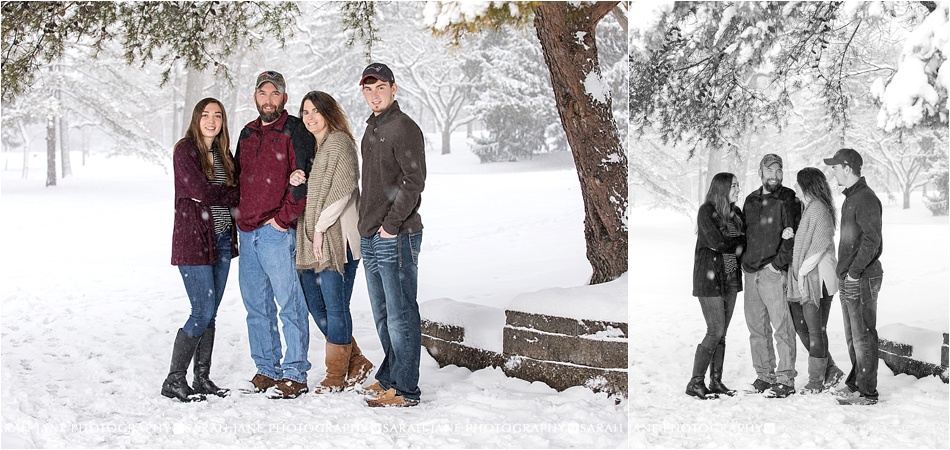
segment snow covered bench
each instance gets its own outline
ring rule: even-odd
[[[627,335],[626,275],[613,282],[575,288],[554,288],[517,296],[505,309],[444,299],[429,300],[420,304],[422,319],[422,343],[429,353],[441,366],[456,365],[474,370],[490,367],[500,367],[506,375],[531,381],[542,381],[558,391],[574,386],[585,386],[593,390],[627,396]]]
[[[921,328],[896,323],[883,326],[878,328],[879,348],[879,356],[894,373],[910,374],[918,378],[937,375],[946,383],[948,382],[948,334]]]

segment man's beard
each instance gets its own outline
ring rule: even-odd
[[[278,105],[273,113],[267,114],[263,111],[262,105],[257,105],[260,117],[263,123],[270,123],[276,121],[280,117],[284,110],[285,102]]]
[[[778,189],[782,187],[782,180],[774,179],[768,179],[763,182],[763,186],[770,192],[774,192],[778,190]]]

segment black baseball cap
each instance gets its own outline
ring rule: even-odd
[[[836,165],[834,164],[846,165],[853,168],[860,169],[863,164],[863,159],[859,153],[853,149],[849,148],[843,148],[838,150],[832,158],[822,159],[826,165]]]
[[[367,78],[376,78],[384,82],[395,82],[394,74],[387,65],[380,63],[372,63],[366,67],[362,73],[361,79],[358,85],[362,86]]]

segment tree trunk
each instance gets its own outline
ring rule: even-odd
[[[178,135],[183,137],[190,124],[193,108],[202,98],[202,87],[204,78],[202,73],[197,71],[197,69],[187,69],[186,80],[186,86],[183,106],[181,115],[182,125],[181,131]]]
[[[451,130],[449,124],[444,124],[441,134],[442,140],[441,155],[451,154]]]
[[[696,204],[702,204],[704,201],[705,193],[704,186],[706,185],[705,176],[703,165],[700,161],[697,165],[697,175],[696,198]]]
[[[46,186],[56,186],[56,129],[55,127],[56,119],[49,115],[47,123],[47,153],[48,157]]]
[[[24,144],[24,148],[23,157],[24,155],[21,175],[21,179],[28,179],[29,171],[29,146]]]
[[[913,188],[911,183],[906,184],[908,185],[902,186],[903,196],[903,209],[910,209],[910,199],[911,193]]]
[[[71,175],[71,163],[69,151],[70,151],[68,143],[68,124],[65,114],[59,118],[60,144],[62,178]]]
[[[83,133],[83,137],[82,142],[83,140],[82,151],[82,166],[84,167],[86,164],[86,159],[88,155],[89,151],[89,141],[88,132],[84,130]]]
[[[628,169],[626,152],[622,146],[612,114],[609,90],[601,75],[595,36],[595,28],[600,19],[611,11],[619,2],[597,2],[576,7],[567,2],[541,2],[536,12],[535,26],[550,75],[559,115],[571,149],[580,182],[585,209],[585,237],[587,245],[587,257],[593,268],[591,284],[603,283],[617,278],[628,270],[627,183]]]
[[[22,120],[17,120],[17,124],[23,139],[23,160],[21,176],[22,179],[28,179],[29,171],[29,150],[31,146],[31,141],[27,132],[25,124]]]
[[[58,119],[59,135],[61,158],[61,175],[63,179],[71,174],[71,164],[69,156],[68,135],[67,131],[68,127],[65,111]],[[55,92],[56,99],[61,103],[62,101],[62,89],[57,88]],[[62,72],[64,71],[64,67],[60,64],[55,66],[57,71]]]
[[[707,171],[707,178],[710,182],[714,176],[722,171],[723,159],[722,151],[719,149],[714,147],[710,147],[708,152]],[[709,181],[706,184],[706,188],[708,188]],[[703,200],[706,198],[703,195]]]

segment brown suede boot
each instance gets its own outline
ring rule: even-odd
[[[326,346],[326,357],[327,377],[315,387],[313,392],[318,394],[338,392],[343,391],[346,374],[351,353],[351,345],[338,345],[327,341]]]
[[[373,365],[362,353],[357,344],[356,340],[351,335],[351,341],[350,345],[351,349],[345,381],[345,387],[348,389],[362,384],[368,377]]]

